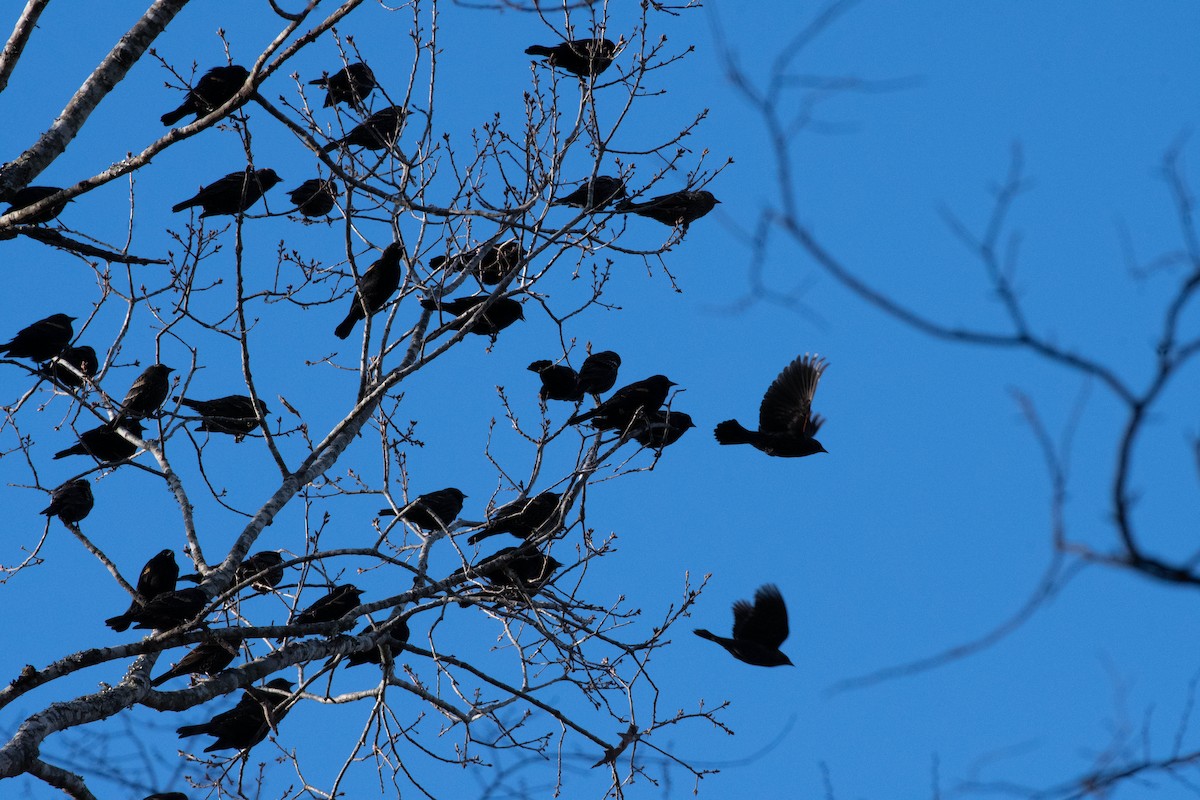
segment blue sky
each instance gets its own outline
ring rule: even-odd
[[[604,605],[624,596],[650,627],[691,581],[713,574],[701,601],[653,663],[661,710],[731,701],[721,718],[737,735],[702,725],[663,730],[652,742],[719,774],[703,779],[700,797],[823,796],[827,779],[836,798],[931,797],[971,783],[1049,787],[1088,771],[1119,730],[1154,756],[1169,754],[1197,668],[1191,593],[1100,566],[1088,568],[1016,633],[981,653],[927,673],[832,695],[836,683],[972,641],[1011,616],[1027,599],[1051,559],[1050,486],[1038,446],[1011,392],[1025,393],[1057,440],[1085,398],[1071,454],[1066,520],[1070,537],[1107,552],[1115,546],[1107,510],[1120,410],[1103,388],[1019,351],[990,351],[932,340],[899,325],[850,295],[781,238],[769,251],[766,275],[776,288],[804,287],[799,305],[729,308],[746,290],[748,254],[741,235],[772,200],[774,169],[758,120],[725,80],[711,28],[718,24],[749,76],[762,77],[774,53],[820,6],[761,2],[750,15],[726,2],[655,22],[688,58],[654,76],[668,95],[645,100],[625,131],[629,150],[675,131],[704,107],[710,114],[685,144],[711,164],[735,160],[709,187],[724,202],[664,258],[682,291],[632,257],[616,257],[610,291],[620,310],[585,313],[570,334],[623,355],[622,382],[663,371],[682,387],[675,404],[699,423],[654,468],[589,490],[588,526],[617,536],[618,551],[588,572],[586,595]],[[1162,307],[1182,272],[1132,276],[1125,243],[1140,266],[1181,248],[1175,211],[1160,172],[1164,151],[1181,140],[1183,174],[1195,183],[1199,9],[1190,4],[877,2],[860,2],[796,62],[802,74],[901,81],[893,92],[835,95],[816,108],[823,126],[799,135],[794,150],[802,218],[826,246],[870,283],[941,322],[1003,331],[1004,319],[977,260],[946,229],[944,211],[979,231],[1018,141],[1030,183],[1008,219],[1019,246],[1016,286],[1037,331],[1110,364],[1136,386],[1149,379]],[[406,453],[413,491],[461,485],[476,519],[498,481],[481,448],[496,417],[495,446],[516,472],[528,467],[529,450],[507,430],[494,387],[501,384],[527,422],[537,417],[531,359],[556,356],[557,332],[543,316],[531,314],[492,349],[471,341],[406,384],[401,416],[420,420],[424,447]],[[124,641],[99,623],[127,601],[103,571],[55,522],[40,566],[1,587],[9,607],[40,611],[5,615],[0,676],[83,647]],[[444,8],[437,122],[459,143],[496,113],[516,124],[530,76],[524,46],[547,39],[547,29],[529,14]],[[51,5],[0,103],[5,115],[4,153],[18,152],[51,120],[88,70],[142,9],[122,1],[97,20]],[[1151,551],[1185,560],[1194,551],[1196,371],[1171,386],[1135,454],[1136,513]],[[278,304],[264,312],[255,339],[269,406],[281,394],[323,433],[353,397],[355,376],[316,362],[340,345],[329,334],[343,307],[301,310]],[[762,393],[785,363],[809,350],[831,361],[813,406],[826,417],[824,456],[788,461],[714,444],[710,428],[727,417],[753,422]],[[40,183],[67,183],[94,173],[162,134],[157,116],[179,102],[154,60],[144,58]],[[241,164],[241,145],[231,133],[211,130],[166,152],[137,176],[133,252],[156,256],[175,246],[163,230],[184,225],[167,207]],[[97,483],[97,509],[84,525],[129,574],[161,547],[182,548],[177,511],[154,479],[126,467]],[[4,243],[10,298],[0,304],[0,331],[97,300],[93,273],[66,255],[19,241]],[[730,603],[776,582],[790,605],[792,670],[750,668],[690,634],[691,627],[728,628]],[[222,62],[221,26],[238,58],[269,41],[277,26],[262,7],[230,20],[219,7],[193,5],[155,46],[175,66]],[[282,726],[280,743],[309,759],[319,780],[350,747],[366,709],[300,707]],[[342,231],[278,218],[247,223],[252,280],[271,283],[280,242],[312,258],[339,258]],[[270,461],[252,444],[216,440],[207,451],[232,502],[254,508],[273,488]],[[409,44],[395,16],[367,6],[347,30],[389,86],[403,83]],[[69,227],[119,243],[128,220],[128,185],[117,181],[76,201],[61,218]],[[288,190],[313,174],[308,153],[259,109],[251,109],[257,163],[276,169]],[[83,465],[44,460],[68,440],[61,397],[23,423],[35,437],[42,483],[54,485]],[[369,539],[378,497],[333,499],[324,542],[349,547]],[[9,486],[6,564],[39,535],[43,494]],[[235,350],[204,339],[193,394],[212,397],[239,390]],[[463,613],[447,615],[436,633],[445,648],[485,658],[498,630]],[[414,750],[413,761],[447,798],[486,786],[498,770],[428,766]],[[241,527],[197,487],[197,520],[214,551]],[[627,797],[687,797],[693,782],[678,770],[658,785],[641,776]],[[140,311],[120,363],[153,360],[152,318]],[[288,511],[264,536],[263,546],[299,548],[306,520]],[[174,764],[174,726],[203,717],[138,711],[138,723],[168,729],[155,744]],[[294,62],[305,80],[338,61],[327,39]],[[600,796],[603,778],[585,770],[566,776],[565,797]],[[0,715],[5,728],[58,696],[45,689]],[[554,774],[553,761],[515,773],[539,797]],[[637,220],[624,243],[654,247],[666,229]],[[363,441],[335,469],[375,470],[370,442]],[[28,485],[28,466],[13,455],[0,459],[3,483]],[[77,678],[76,692],[120,679],[115,664]],[[0,372],[6,402],[25,392],[25,375],[10,367]],[[233,232],[227,231],[205,275],[226,275]],[[354,797],[375,797],[380,789],[368,768],[355,776]],[[115,368],[105,387],[120,395],[139,368]],[[378,572],[355,581],[377,600],[391,585]],[[120,324],[115,303],[95,323],[97,342]],[[571,298],[580,288],[562,276],[546,283],[552,297]],[[290,78],[277,74],[265,94],[295,96]],[[438,720],[425,718],[419,735],[445,746]],[[182,367],[184,349],[165,339],[161,359]],[[1155,797],[1186,796],[1184,784],[1157,781]],[[345,674],[337,687],[369,686],[370,676]],[[413,722],[421,710],[405,699],[400,718]],[[636,158],[639,176],[659,166]]]

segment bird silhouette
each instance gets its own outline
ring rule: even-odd
[[[818,356],[806,354],[797,358],[784,368],[767,390],[760,405],[758,431],[752,431],[733,419],[720,422],[714,430],[714,436],[720,445],[749,444],[770,456],[781,457],[803,457],[827,451],[815,437],[823,422],[822,418],[811,411],[812,400],[819,381],[827,365],[826,361]]]
[[[761,587],[755,592],[755,600],[753,606],[746,600],[738,600],[733,605],[734,620],[731,638],[718,636],[705,629],[694,629],[696,635],[719,644],[737,659],[751,665],[768,667],[792,665],[791,661],[779,648],[789,634],[786,605],[781,594],[776,586],[768,584]]]

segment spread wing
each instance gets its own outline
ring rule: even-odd
[[[782,596],[776,586],[769,584],[761,587],[755,592],[755,601],[752,608],[747,601],[738,601],[734,606],[734,639],[752,641],[777,650],[788,636],[789,631],[786,607]]]
[[[813,436],[820,424],[819,418],[811,418],[811,403],[820,378],[828,363],[823,358],[806,354],[797,358],[781,371],[766,392],[760,407],[759,420],[759,430],[763,432],[782,433],[804,436]]]

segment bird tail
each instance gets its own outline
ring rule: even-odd
[[[178,203],[172,207],[172,212],[179,212],[188,208],[195,204],[194,202],[194,198]]]
[[[131,623],[131,621],[125,613],[105,620],[106,625],[115,631],[122,632],[128,629]]]
[[[332,152],[338,148],[341,144],[341,140],[336,140],[327,144],[322,147],[322,152],[328,153]]]
[[[151,687],[157,687],[176,676],[173,670],[169,670],[158,677],[153,679],[150,683]]]
[[[705,629],[694,629],[692,633],[702,638],[712,641],[719,641],[720,637]]]
[[[752,444],[755,440],[754,433],[735,420],[727,420],[718,424],[714,430],[714,436],[720,445]]]
[[[325,89],[327,83],[328,77],[322,77],[308,82],[309,85],[315,85]]]
[[[584,412],[575,414],[567,420],[567,424],[571,425],[580,423],[592,418],[596,414],[595,409]]]
[[[484,529],[470,536],[467,540],[469,544],[475,544],[487,538],[505,532],[501,530],[494,530],[490,528],[484,528]]]
[[[175,110],[161,116],[161,121],[164,126],[171,126],[178,122],[186,116],[189,112],[185,105]]]
[[[351,333],[358,319],[354,314],[350,314],[336,327],[334,333],[340,339],[346,339]]]
[[[553,47],[538,45],[532,45],[524,51],[526,55],[549,56],[553,55],[555,51]]]
[[[180,738],[192,736],[207,733],[207,724],[198,724],[196,725],[188,725],[182,726],[176,731]]]
[[[49,516],[53,516],[55,512],[52,510],[52,506],[48,506],[47,508],[42,510],[39,514]]]
[[[179,396],[175,396],[173,400],[186,407],[196,410],[200,410],[201,406],[201,402],[192,400],[185,397]]]
[[[612,208],[616,212],[625,212],[634,211],[642,205],[627,199],[622,199]]]
[[[420,306],[426,310],[437,310],[440,308],[440,304],[435,300],[431,298],[420,298]]]

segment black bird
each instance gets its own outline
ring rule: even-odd
[[[590,39],[569,40],[553,46],[532,45],[525,50],[526,55],[545,56],[546,62],[552,66],[561,68],[580,77],[595,76],[604,72],[610,65],[616,53],[617,44],[605,38],[588,38]]]
[[[124,615],[125,619],[134,623],[133,628],[140,629],[169,630],[194,620],[208,604],[208,599],[204,590],[198,587],[193,587],[158,595],[134,612]],[[122,630],[111,625],[116,630]]]
[[[0,345],[0,353],[11,358],[28,358],[36,362],[48,361],[63,351],[73,338],[73,327],[71,323],[77,318],[62,314],[55,314],[38,321],[21,330],[6,344]]]
[[[350,654],[346,658],[346,666],[350,667],[365,664],[372,664],[383,665],[390,662],[394,652],[409,640],[410,632],[407,620],[402,617],[397,622],[392,623],[377,641],[375,646],[367,650]],[[361,634],[376,634],[391,621],[378,623],[372,622],[363,630]]]
[[[51,494],[50,505],[39,513],[49,516],[57,516],[64,524],[71,525],[79,522],[88,516],[94,505],[94,498],[88,479],[76,479],[67,482],[54,489]]]
[[[138,451],[138,446],[124,438],[119,432],[115,423],[111,422],[104,425],[79,433],[79,442],[71,447],[54,454],[53,459],[59,459],[73,455],[90,455],[103,465],[122,461],[134,455]],[[145,431],[137,419],[128,419],[121,422],[118,427],[141,439]]]
[[[282,554],[277,551],[260,551],[245,558],[235,571],[234,579],[235,585],[262,573],[251,586],[260,593],[270,592],[281,582],[284,576],[284,570],[282,564],[284,560]]]
[[[607,176],[599,176],[586,181],[574,191],[562,197],[554,199],[549,205],[565,205],[580,208],[592,212],[602,210],[611,203],[626,198],[625,185],[623,179]]]
[[[241,395],[231,395],[211,400],[194,400],[183,397],[174,398],[182,405],[198,412],[203,419],[196,430],[234,435],[236,441],[240,441],[258,427],[259,414],[256,413],[254,403],[250,397]],[[258,410],[264,420],[270,412],[263,401],[258,400]]]
[[[659,410],[645,414],[644,425],[634,433],[633,439],[643,446],[660,450],[676,442],[685,434],[688,429],[695,427],[694,422],[690,415],[683,412],[667,410]]]
[[[245,83],[250,73],[243,67],[236,65],[216,67],[206,72],[188,93],[183,103],[177,109],[161,116],[161,120],[164,125],[169,126],[175,124],[189,114],[195,114],[197,118],[205,116],[218,108],[231,99]]]
[[[535,496],[516,501],[497,509],[494,516],[479,531],[468,538],[468,543],[473,544],[492,536],[507,533],[528,540],[540,532],[558,517],[561,494],[549,491],[545,491]]]
[[[744,600],[738,600],[733,605],[734,620],[731,638],[720,637],[704,629],[694,629],[696,635],[719,644],[737,659],[751,665],[769,667],[794,664],[779,648],[789,634],[786,606],[777,586],[767,584],[756,590],[754,606]]]
[[[237,644],[220,638],[201,643],[191,650],[170,669],[151,681],[151,686],[156,687],[175,677],[191,674],[215,675],[228,667],[237,654]]]
[[[339,103],[359,104],[376,88],[377,84],[373,71],[364,63],[358,62],[347,66],[332,75],[324,76],[309,83],[327,90],[323,107],[332,107]]]
[[[10,205],[5,214],[27,207],[63,191],[61,187],[47,186],[27,186],[6,198]],[[38,224],[50,222],[60,214],[71,201],[65,199],[52,204],[48,207],[23,220],[20,224]]]
[[[615,211],[632,213],[649,218],[669,226],[680,226],[686,231],[691,223],[707,214],[720,202],[709,192],[705,190],[688,191],[684,190],[653,198],[644,202],[622,201],[615,206]]]
[[[611,389],[615,384],[621,362],[620,356],[612,351],[601,351],[589,355],[582,364],[578,374],[578,389],[581,394],[599,395]]]
[[[87,345],[75,347],[68,346],[42,367],[41,373],[64,386],[75,388],[83,386],[83,379],[70,368],[72,367],[87,378],[92,378],[100,367],[97,355],[93,348]]]
[[[481,560],[478,564],[453,572],[448,579],[452,581],[465,577],[487,579],[493,586],[503,589],[515,589],[531,595],[535,593],[547,582],[555,571],[563,565],[552,557],[537,551],[528,552],[513,556],[518,551],[518,547],[507,547]]]
[[[391,148],[399,137],[408,111],[401,106],[389,106],[372,114],[365,120],[353,128],[346,136],[328,143],[322,148],[324,152],[331,152],[341,147],[359,146],[372,150],[383,150]]]
[[[542,386],[539,394],[543,401],[550,400],[573,402],[581,400],[584,394],[578,387],[578,376],[575,370],[569,366],[556,364],[548,360],[538,360],[530,364],[527,369],[538,374],[541,380]]]
[[[381,310],[388,300],[398,289],[401,277],[401,261],[405,256],[404,245],[399,242],[393,242],[386,247],[378,260],[371,264],[365,272],[361,274],[347,316],[335,329],[334,334],[340,339],[347,339],[358,321]]]
[[[671,387],[677,385],[661,374],[624,386],[591,410],[576,414],[567,420],[568,424],[577,424],[581,422],[591,420],[592,426],[600,430],[626,430],[638,419],[658,410],[665,402]]]
[[[136,584],[136,594],[127,610],[121,615],[106,620],[106,625],[118,632],[126,630],[134,620],[135,615],[150,601],[167,593],[174,592],[179,574],[179,568],[173,552],[168,549],[164,549],[151,558],[143,567]]]
[[[202,187],[196,195],[173,206],[172,211],[177,212],[199,205],[203,210],[199,217],[219,215],[234,215],[246,211],[260,199],[264,193],[279,183],[281,179],[272,169],[264,168],[253,170],[249,167],[242,171],[230,173],[211,184]]]
[[[224,749],[247,750],[264,740],[272,728],[278,725],[290,708],[284,708],[294,685],[289,681],[281,678],[272,680],[263,688],[250,687],[246,689],[235,707],[217,715],[205,723],[183,726],[176,730],[180,738],[203,734],[214,736],[216,740],[207,747],[204,752],[211,752]]]
[[[336,197],[341,193],[338,184],[332,179],[308,179],[298,187],[287,194],[302,216],[313,218],[319,218],[327,216],[334,209]]]
[[[811,404],[819,380],[827,365],[826,360],[806,354],[797,358],[784,368],[765,393],[759,409],[759,431],[750,431],[735,420],[726,420],[715,426],[714,435],[720,445],[749,444],[770,456],[783,457],[803,457],[827,451],[815,437],[823,421],[820,416],[812,413]]]
[[[483,285],[495,285],[501,282],[506,275],[516,269],[527,255],[516,238],[497,244],[485,244],[454,255],[448,258],[444,256],[436,256],[429,260],[429,266],[435,270],[443,268],[453,271],[459,271],[470,268],[473,261],[476,265],[473,271]]]
[[[124,398],[120,414],[117,419],[118,423],[129,418],[145,418],[156,413],[168,396],[170,388],[169,375],[174,369],[157,363],[146,368],[134,382]]]
[[[300,612],[292,619],[290,624],[306,624],[332,621],[339,619],[360,604],[360,598],[362,591],[349,583],[332,588],[328,593]]]
[[[387,508],[380,510],[379,516],[396,516],[425,531],[441,530],[452,523],[461,512],[466,496],[461,490],[451,487],[446,488],[420,495],[398,511]]]
[[[485,312],[473,321],[468,321],[475,309],[489,299],[489,295],[479,295],[447,300],[436,300],[429,298],[422,298],[420,302],[421,307],[428,310],[441,310],[454,315],[456,319],[446,325],[450,328],[465,331],[473,334],[490,336],[494,339],[500,331],[514,323],[519,319],[524,319],[523,308],[519,302],[510,298],[498,298]]]

